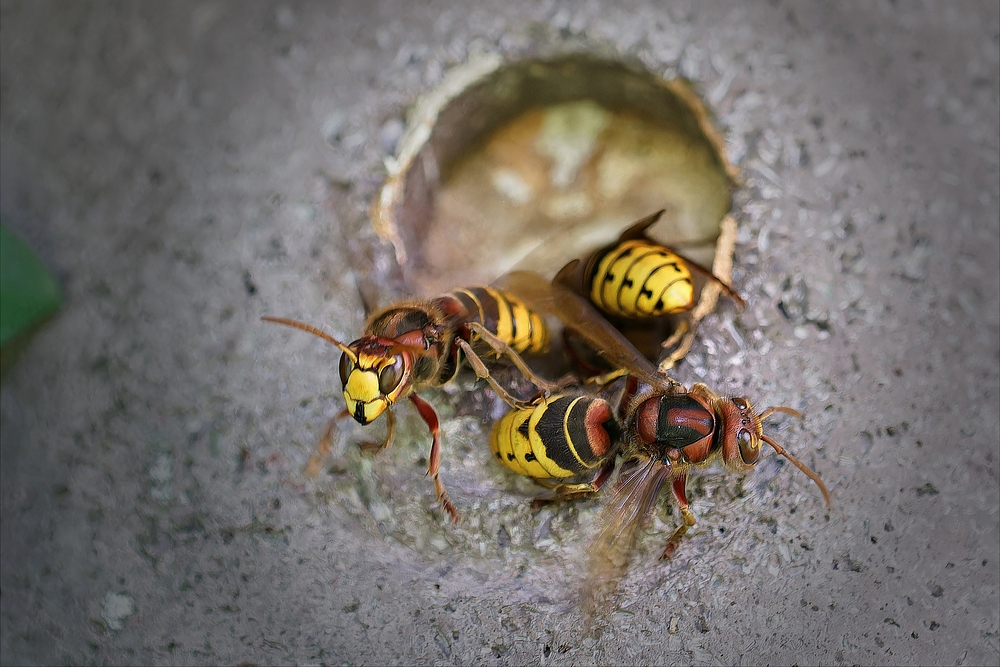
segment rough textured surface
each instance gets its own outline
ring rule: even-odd
[[[998,432],[1000,277],[997,4],[635,4],[624,8],[601,3],[175,4],[4,4],[0,5],[0,213],[56,270],[68,302],[3,381],[0,558],[0,662],[10,663],[590,663],[994,663],[1000,658]],[[662,72],[690,76],[715,106],[747,185],[737,196],[736,283],[751,306],[709,317],[679,377],[802,409],[807,421],[775,430],[780,440],[821,473],[835,495],[828,513],[807,479],[772,456],[744,481],[720,473],[702,474],[692,493],[700,523],[671,564],[651,562],[674,517],[665,502],[638,550],[615,607],[584,637],[573,598],[595,504],[529,512],[524,499],[533,489],[490,465],[480,422],[446,412],[444,477],[466,520],[453,529],[430,508],[434,493],[421,474],[427,439],[407,409],[399,445],[373,461],[357,456],[355,428],[337,438],[338,462],[315,483],[298,476],[328,416],[340,408],[333,351],[314,339],[258,323],[265,312],[305,317],[349,339],[364,317],[350,261],[371,239],[361,206],[374,192],[408,103],[472,51],[522,52],[558,39],[604,40]]]

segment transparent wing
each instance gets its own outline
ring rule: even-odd
[[[664,484],[670,480],[673,474],[672,468],[653,459],[642,458],[625,463],[612,493],[599,514],[598,523],[600,530],[589,548],[587,558],[587,575],[581,595],[581,606],[588,623],[596,614],[599,608],[607,605],[626,571],[630,556],[645,519],[655,503]]]
[[[503,276],[494,283],[495,287],[509,291],[524,300],[529,307],[554,315],[562,321],[566,327],[582,338],[615,369],[623,369],[653,387],[661,387],[669,391],[674,383],[665,376],[657,372],[656,367],[643,356],[626,338],[583,298],[564,287],[550,283],[537,273],[525,271],[515,271]]]

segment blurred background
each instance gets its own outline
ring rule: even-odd
[[[62,307],[22,348],[0,383],[0,660],[5,664],[98,663],[465,663],[990,664],[1000,659],[1000,486],[996,445],[1000,422],[1000,20],[996,4],[774,3],[198,3],[142,4],[3,2],[0,11],[0,221],[38,254],[59,285]],[[742,312],[722,301],[675,376],[765,404],[792,404],[806,419],[775,421],[768,431],[823,477],[834,497],[829,511],[810,480],[772,454],[744,479],[714,468],[690,480],[689,497],[699,522],[669,564],[654,560],[679,515],[662,499],[615,598],[587,633],[576,601],[599,500],[530,510],[537,487],[492,463],[486,441],[497,404],[469,378],[425,396],[443,416],[443,479],[464,520],[456,527],[440,516],[425,471],[430,439],[414,410],[401,405],[398,442],[376,458],[360,456],[356,443],[381,429],[342,423],[320,476],[301,475],[328,421],[342,407],[336,350],[313,337],[259,322],[262,315],[296,316],[348,341],[360,334],[368,310],[416,288],[369,222],[369,211],[425,96],[470,62],[508,63],[567,52],[597,54],[667,79],[686,78],[710,107],[728,159],[739,173],[729,209],[736,224],[733,283],[749,304]],[[581,199],[568,198],[549,214],[580,213]],[[449,210],[461,220],[469,205],[458,196]],[[466,266],[476,239],[453,254]],[[653,212],[636,209],[615,224]]]

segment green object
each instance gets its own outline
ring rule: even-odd
[[[40,260],[24,242],[0,226],[0,346],[5,346],[14,339],[30,331],[58,309],[61,299],[57,284]]]

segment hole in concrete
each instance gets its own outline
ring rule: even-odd
[[[576,54],[554,58],[506,63],[489,56],[454,69],[440,86],[419,100],[372,215],[377,233],[393,244],[408,287],[415,294],[436,294],[459,285],[489,283],[512,268],[535,270],[550,278],[568,261],[614,240],[630,223],[664,207],[668,211],[651,231],[651,236],[709,267],[725,279],[729,277],[734,222],[728,217],[734,173],[704,105],[683,80],[665,81],[640,67],[621,61]]]

